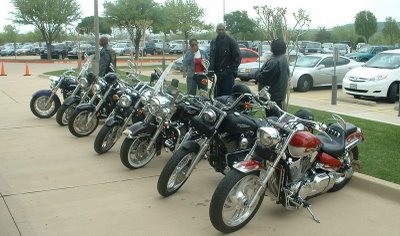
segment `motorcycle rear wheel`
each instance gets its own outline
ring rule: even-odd
[[[335,183],[331,189],[330,188],[329,192],[335,192],[341,189],[346,185],[347,185],[351,178],[352,178],[352,174],[350,177],[346,177],[345,174],[345,172],[340,172],[340,169],[337,174],[341,174],[342,176],[338,178],[336,178]],[[358,147],[354,147],[350,152],[349,154],[350,164],[349,168],[354,168],[356,169],[360,167],[358,167],[354,166],[354,161],[358,161],[359,157]]]
[[[95,115],[94,116],[89,122],[88,120],[89,116],[93,114],[93,112],[88,110],[77,110],[75,109],[72,113],[70,118],[68,122],[68,126],[69,130],[74,136],[78,137],[82,137],[87,136],[94,132],[97,127],[99,122],[99,118]]]
[[[49,96],[44,95],[42,96],[33,96],[30,102],[30,108],[33,114],[39,118],[49,118],[53,116],[57,111],[57,109],[55,101],[52,98],[50,104],[46,104],[49,98]]]
[[[95,141],[94,142],[94,149],[98,154],[102,154],[105,153],[111,149],[117,141],[119,137],[119,135],[117,138],[117,134],[121,126],[117,124],[116,124],[112,126],[110,126],[104,125],[100,130],[96,137]]]
[[[154,144],[150,151],[146,151],[150,141],[151,137],[149,136],[138,136],[132,139],[126,138],[121,146],[120,153],[120,158],[123,165],[130,169],[137,169],[143,167],[149,163],[154,157],[156,153],[156,149]]]
[[[253,206],[249,205],[255,196],[256,192],[260,186],[259,179],[259,172],[243,173],[236,170],[232,170],[222,180],[217,187],[213,195],[210,203],[209,214],[210,220],[213,226],[218,230],[224,233],[230,233],[238,230],[246,225],[254,216],[258,210],[264,198],[264,194],[260,195]]]
[[[79,103],[79,101],[77,101],[69,105],[62,104],[58,110],[57,109],[56,119],[57,123],[61,126],[65,126],[68,125],[68,121],[72,113],[78,105]]]
[[[190,150],[180,148],[174,152],[172,156],[163,169],[159,177],[157,185],[157,189],[160,195],[167,197],[177,192],[183,185],[187,181],[188,177],[186,177],[187,170],[190,168],[197,154]]]

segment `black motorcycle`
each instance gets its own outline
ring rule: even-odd
[[[106,119],[113,110],[119,98],[122,94],[125,89],[119,82],[120,80],[118,76],[114,73],[109,73],[103,78],[99,78],[96,83],[94,87],[94,94],[88,103],[84,103],[77,106],[75,110],[72,113],[68,121],[68,126],[69,130],[74,136],[79,137],[87,136],[91,134],[97,127],[100,119]]]
[[[94,55],[87,58],[85,63],[82,67],[80,72],[77,78],[78,84],[74,91],[68,98],[66,98],[60,107],[57,111],[56,118],[57,123],[61,126],[64,126],[68,124],[68,120],[71,114],[80,103],[89,102],[92,92],[93,87],[96,82],[96,76],[89,76],[89,68],[93,60]]]
[[[171,63],[161,75],[154,87],[154,91],[148,91],[141,96],[142,103],[145,104],[145,110],[147,114],[144,120],[134,124],[124,131],[126,137],[121,146],[120,153],[120,158],[123,165],[130,169],[135,169],[143,167],[151,161],[156,155],[160,155],[162,146],[172,151],[178,146],[182,138],[189,129],[189,123],[192,117],[197,114],[202,108],[193,106],[188,102],[190,96],[184,96],[178,89],[178,80],[172,80],[170,84],[165,81],[174,63]],[[190,98],[195,99],[192,95]]]
[[[231,96],[225,96],[214,99],[210,95],[210,102],[206,102],[205,106],[197,116],[195,116],[191,122],[191,129],[185,137],[179,149],[174,152],[171,158],[164,167],[158,179],[157,189],[160,194],[165,197],[172,195],[180,189],[189,177],[200,160],[207,156],[207,150],[210,154],[207,158],[210,164],[216,171],[224,174],[228,172],[234,163],[243,160],[246,155],[250,150],[256,139],[256,132],[258,127],[265,122],[253,116],[252,106],[258,103],[253,99],[253,95],[248,87],[243,85],[235,85],[233,89],[235,93]]]
[[[30,103],[30,108],[33,114],[39,118],[49,118],[53,116],[57,111],[61,105],[61,101],[57,94],[58,89],[59,91],[60,89],[64,100],[71,95],[77,86],[76,73],[73,69],[69,69],[60,76],[50,76],[49,78],[51,81],[50,90],[46,89],[35,92],[32,96]]]

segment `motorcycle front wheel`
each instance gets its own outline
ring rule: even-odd
[[[115,124],[111,126],[104,125],[100,130],[96,137],[94,144],[94,149],[98,154],[102,154],[105,153],[111,149],[117,141],[119,137],[117,132],[121,129],[121,125]]]
[[[218,230],[224,233],[230,233],[238,230],[246,225],[254,216],[258,210],[264,198],[264,193],[257,196],[256,195],[257,190],[261,187],[259,180],[259,172],[243,173],[236,170],[232,170],[222,180],[217,187],[210,202],[209,215],[212,225]],[[254,199],[254,204],[250,205],[250,204]]]
[[[94,115],[92,111],[88,110],[77,110],[75,109],[72,113],[70,118],[68,122],[68,126],[69,130],[74,136],[78,137],[82,137],[87,136],[94,132],[97,127],[99,122],[99,118],[95,115]]]
[[[62,104],[58,110],[57,109],[56,119],[57,123],[61,126],[65,126],[68,125],[68,121],[72,113],[78,105],[79,103],[79,101],[77,101],[69,105]]]
[[[135,169],[143,167],[149,163],[152,160],[156,153],[156,149],[154,143],[148,152],[146,147],[148,147],[152,136],[146,135],[144,136],[137,136],[132,139],[125,139],[121,146],[120,153],[120,158],[123,165],[130,169]]]
[[[48,104],[48,102],[49,96],[44,95],[42,96],[33,96],[30,102],[30,108],[33,114],[39,118],[49,118],[53,116],[57,111],[56,104],[55,102],[52,98]]]
[[[167,197],[177,192],[183,185],[187,180],[189,176],[185,176],[187,172],[193,163],[195,157],[196,157],[197,153],[186,149],[180,148],[174,152],[172,156],[166,164],[163,169],[159,177],[157,185],[157,189],[160,195]]]

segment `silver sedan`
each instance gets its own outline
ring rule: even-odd
[[[332,78],[334,74],[334,64],[333,55],[325,54],[313,54],[311,55],[307,55],[299,58],[297,62],[292,62],[290,65],[290,72],[292,73],[291,80],[291,85],[295,91],[305,92],[309,90],[314,87],[331,86],[332,84]],[[336,63],[336,73],[337,77],[338,85],[341,85],[344,77],[347,72],[352,69],[360,66],[364,64],[345,57],[339,56],[338,60]]]

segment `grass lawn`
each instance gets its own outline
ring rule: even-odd
[[[394,125],[347,116],[342,116],[346,122],[352,123],[358,127],[360,127],[364,134],[365,140],[359,147],[359,158],[361,165],[361,173],[398,184],[400,184],[400,126]],[[314,114],[315,120],[324,121],[331,117],[331,113],[318,110],[311,109]],[[54,75],[58,76],[66,70],[59,71],[47,72],[46,75]],[[290,105],[289,108],[289,112],[294,113],[301,107]],[[148,76],[141,75],[140,78],[144,80],[149,80]],[[120,77],[125,78],[125,73],[119,70]],[[180,83],[180,89],[185,89],[184,85]]]

